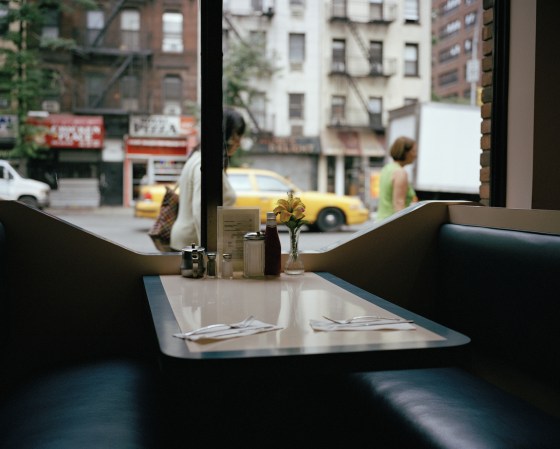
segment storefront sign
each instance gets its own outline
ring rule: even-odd
[[[82,149],[91,148],[95,148],[102,149],[104,141],[104,128],[103,117],[99,116],[87,116],[59,115],[53,114],[46,117],[28,117],[27,123],[46,128],[45,136],[36,137],[37,141],[42,143],[51,148],[78,148]]]
[[[174,155],[187,156],[189,145],[188,139],[184,138],[172,139],[148,138],[132,138],[130,137],[125,139],[125,150],[128,155]]]
[[[297,154],[320,154],[321,150],[320,143],[320,139],[317,137],[285,137],[261,136],[257,141],[251,151],[255,153]]]
[[[194,127],[195,121],[193,117],[181,116],[152,115],[148,116],[130,116],[129,133],[130,137],[175,137],[188,136],[196,132]]]

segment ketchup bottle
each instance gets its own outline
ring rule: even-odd
[[[274,212],[267,212],[267,218],[265,232],[265,261],[264,274],[267,276],[276,276],[280,275],[281,269],[281,245],[277,227],[276,216]]]

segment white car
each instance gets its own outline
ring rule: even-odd
[[[50,206],[50,195],[51,189],[48,184],[35,180],[24,178],[5,160],[0,160],[0,200],[12,200],[19,201],[35,208],[42,209]]]

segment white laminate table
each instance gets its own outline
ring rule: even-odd
[[[185,278],[179,275],[144,276],[144,284],[161,353],[166,357],[189,360],[236,360],[286,357],[293,361],[318,357],[322,359],[340,356],[361,356],[373,361],[389,354],[400,359],[423,356],[429,353],[463,347],[470,342],[468,337],[422,317],[352,285],[328,273],[307,272],[298,276],[282,275],[276,278],[256,279],[199,279]],[[322,315],[343,318],[361,315],[377,315],[406,318],[414,321],[415,330],[357,331],[342,331],[326,332],[314,331],[309,324],[310,319],[322,319]],[[279,325],[282,329],[243,337],[214,341],[194,342],[173,337],[173,333],[190,331],[209,324],[238,322],[250,315],[264,322]]]

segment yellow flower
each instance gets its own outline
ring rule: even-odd
[[[288,199],[279,199],[277,202],[277,206],[273,211],[277,216],[279,214],[280,222],[285,224],[292,229],[296,229],[308,222],[304,218],[305,206],[299,197],[294,197],[293,192],[288,192]]]

